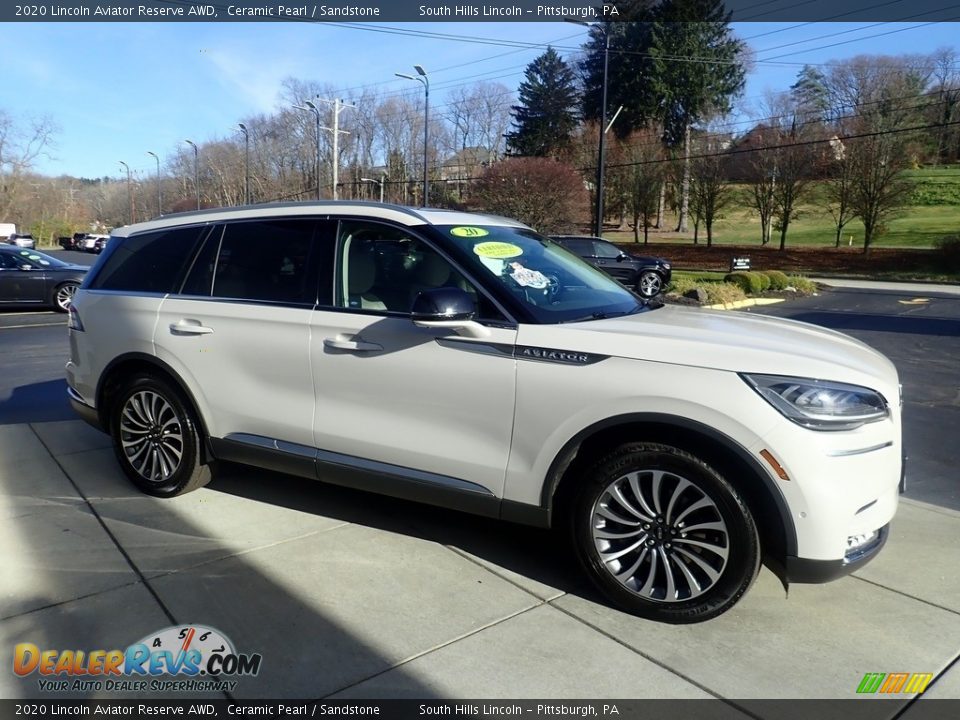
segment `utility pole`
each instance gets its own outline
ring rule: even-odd
[[[117,161],[126,169],[126,179],[129,207],[129,220],[130,224],[134,224],[134,205],[131,181],[131,172],[127,163],[123,161]]]
[[[348,108],[356,109],[356,105],[349,103],[345,103],[341,98],[330,100],[317,97],[317,101],[331,104],[333,109],[333,118],[332,127],[323,127],[323,129],[332,132],[333,136],[333,189],[332,196],[334,200],[338,199],[339,146],[339,134],[350,134],[349,131],[339,130],[339,116],[341,111]]]

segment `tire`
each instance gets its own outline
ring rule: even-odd
[[[166,498],[184,494],[205,486],[211,478],[210,468],[200,463],[200,433],[192,412],[182,395],[166,381],[151,375],[138,375],[131,378],[116,396],[116,401],[111,410],[111,432],[116,456],[125,474],[140,490],[149,495]]]
[[[79,283],[75,282],[66,282],[57,286],[54,290],[51,296],[51,306],[58,312],[67,313],[71,303],[76,292],[79,287]]]
[[[637,279],[636,288],[638,294],[645,298],[653,298],[660,294],[663,288],[663,282],[661,276],[654,271],[650,270],[642,271]]]
[[[571,537],[580,562],[597,588],[618,607],[638,616],[669,623],[691,623],[709,620],[731,609],[747,591],[758,573],[761,555],[757,529],[745,502],[728,482],[707,464],[684,450],[661,444],[630,442],[599,460],[589,471],[574,500],[568,520]]]

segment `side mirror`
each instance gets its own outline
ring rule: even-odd
[[[416,296],[411,309],[411,319],[416,326],[427,328],[447,328],[463,336],[480,338],[489,336],[490,332],[487,328],[473,321],[475,314],[474,299],[462,288],[442,287],[422,291]]]
[[[625,252],[621,252],[619,256],[617,258],[617,262],[623,262],[623,261],[628,259],[629,257]]]

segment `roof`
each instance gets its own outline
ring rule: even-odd
[[[314,201],[306,202],[271,203],[227,208],[218,208],[172,214],[145,222],[114,229],[112,235],[125,236],[146,231],[193,224],[210,224],[231,220],[254,219],[269,217],[351,215],[391,221],[408,226],[428,224],[435,225],[475,225],[527,227],[517,221],[494,215],[475,214],[452,210],[433,208],[414,208],[398,205],[359,201]]]

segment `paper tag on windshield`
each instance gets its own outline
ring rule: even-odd
[[[538,271],[528,269],[517,262],[510,263],[512,270],[510,275],[518,285],[535,289],[544,289],[549,285],[549,281],[545,275]]]

